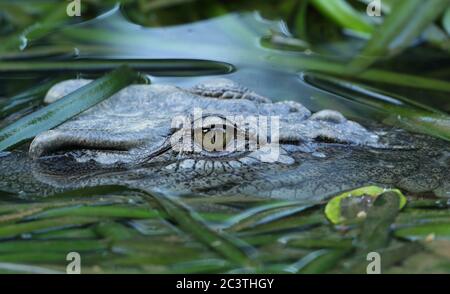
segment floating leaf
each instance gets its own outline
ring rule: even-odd
[[[0,238],[12,237],[26,233],[30,233],[32,232],[58,228],[64,227],[77,226],[96,222],[99,220],[95,218],[83,217],[65,217],[61,218],[53,219],[26,222],[15,224],[4,225],[0,226]]]
[[[327,204],[325,208],[325,214],[332,223],[337,224],[344,222],[346,219],[342,213],[342,201],[348,199],[358,197],[358,198],[367,197],[371,197],[367,200],[371,201],[375,200],[380,194],[387,192],[394,192],[400,199],[399,209],[405,206],[407,201],[406,197],[402,194],[400,190],[396,189],[386,189],[376,186],[367,186],[343,193],[331,199]],[[353,217],[357,217],[354,214]]]

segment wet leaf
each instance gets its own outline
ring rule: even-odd
[[[59,252],[66,253],[75,251],[76,252],[96,251],[108,249],[108,243],[104,241],[98,240],[63,240],[42,241],[26,240],[24,241],[16,241],[0,242],[0,255],[5,253],[36,252],[34,253],[45,252]]]
[[[308,82],[320,88],[339,95],[353,102],[353,101],[375,109],[380,113],[380,120],[385,124],[402,128],[414,132],[418,132],[450,141],[450,116],[441,110],[428,106],[408,98],[390,93],[364,85],[318,74],[308,74],[306,78]]]
[[[300,260],[296,263],[286,268],[285,271],[291,273],[315,274],[324,273],[334,268],[338,263],[343,258],[351,251],[347,250],[337,249],[332,250],[328,249],[322,249],[313,252],[309,254]]]
[[[406,203],[406,199],[399,197],[399,192],[387,191],[378,196],[375,200],[372,206],[368,209],[367,216],[360,228],[360,233],[355,244],[358,248],[367,252],[386,247],[389,243],[391,235],[391,226],[395,220],[399,212],[399,207],[402,207]],[[403,205],[400,201],[404,201]]]
[[[12,97],[0,100],[0,119],[21,110],[25,108],[32,108],[37,106],[41,104],[46,93],[53,85],[62,80],[61,78],[45,81],[34,87]]]
[[[350,66],[353,70],[361,70],[367,68],[379,58],[386,56],[386,54],[401,50],[410,45],[412,41],[416,38],[441,15],[443,10],[448,6],[449,0],[421,1],[423,0],[401,0],[395,2],[389,15],[385,19],[383,23],[373,35],[371,39],[361,54],[363,57],[354,59]],[[410,15],[414,15],[413,19]]]
[[[254,265],[254,261],[250,260],[249,253],[251,249],[248,245],[238,239],[236,239],[223,232],[217,232],[209,228],[196,212],[190,211],[185,207],[180,204],[174,199],[169,196],[160,194],[155,192],[151,192],[148,197],[156,199],[161,207],[167,214],[170,218],[177,222],[181,228],[218,253],[225,257],[232,262],[243,265],[248,266]]]
[[[95,218],[81,217],[66,217],[68,218],[63,218],[44,220],[34,221],[15,224],[11,224],[5,225],[0,226],[0,238],[12,237],[26,233],[28,233],[66,227],[76,226],[93,223],[99,221]]]
[[[348,3],[344,0],[335,0],[331,1],[327,0],[311,0],[310,2],[320,11],[325,15],[344,28],[349,29],[362,34],[366,35],[370,35],[374,29],[372,24],[366,19]]]
[[[409,227],[399,228],[395,230],[395,236],[403,238],[410,240],[424,240],[428,238],[439,240],[450,240],[450,221],[443,221],[445,222],[433,223],[428,223]]]
[[[120,67],[114,71],[55,102],[33,113],[22,118],[10,125],[0,131],[0,151],[8,149],[34,137],[41,132],[54,128],[67,120],[106,99],[123,88],[139,79],[139,75],[127,67]]]
[[[447,8],[447,9],[444,15],[443,20],[443,26],[445,29],[448,35],[450,35],[450,8]]]
[[[25,265],[14,263],[12,263],[0,262],[0,269],[1,271],[5,271],[9,273],[14,273],[35,274],[62,274],[65,272],[61,271],[58,271],[51,269],[39,266]]]
[[[342,213],[342,201],[352,198],[359,197],[355,200],[359,199],[364,200],[371,202],[377,198],[380,194],[387,192],[393,192],[399,199],[399,209],[403,208],[406,204],[407,201],[405,196],[397,189],[385,189],[380,187],[374,186],[367,186],[343,193],[339,195],[332,198],[327,204],[325,208],[325,214],[332,223],[337,224],[344,222],[348,219]],[[364,207],[360,207],[362,208],[361,212],[367,213],[364,209]],[[358,215],[352,215],[351,218],[356,218]],[[365,209],[369,208],[366,205]]]

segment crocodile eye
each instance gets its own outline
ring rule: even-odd
[[[246,125],[238,124],[240,123],[222,117],[214,116],[209,116],[192,122],[187,123],[183,123],[183,127],[174,132],[170,137],[171,150],[178,153],[179,155],[184,154],[187,156],[194,156],[198,154],[205,157],[225,158],[242,156],[249,152],[256,150],[259,144],[257,138],[256,131],[251,129]]]

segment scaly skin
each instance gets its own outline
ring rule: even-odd
[[[161,190],[176,194],[223,195],[238,195],[300,200],[315,203],[339,192],[369,184],[397,187],[413,193],[434,192],[437,196],[450,197],[450,179],[449,175],[450,155],[449,144],[440,140],[399,130],[367,129],[334,111],[326,110],[312,114],[301,104],[289,101],[276,103],[228,80],[219,79],[186,90],[167,85],[140,85],[130,86],[98,105],[56,128],[38,135],[31,144],[28,157],[22,153],[14,153],[0,158],[0,190],[14,192],[46,194],[60,190],[88,186],[122,184],[140,188]],[[179,129],[171,125],[175,116],[192,116],[193,108],[201,108],[204,118],[230,115],[255,116],[277,116],[280,120],[280,156],[276,162],[266,162],[260,158],[264,146],[255,151],[223,151],[179,152],[172,140]],[[71,80],[56,85],[47,93],[46,101],[51,102],[90,82],[86,80]],[[204,126],[202,130],[211,130]]]

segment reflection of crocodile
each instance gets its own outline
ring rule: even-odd
[[[179,193],[195,193],[203,195],[248,195],[309,201],[317,201],[336,192],[368,184],[395,186],[411,192],[433,192],[440,196],[450,196],[450,152],[449,144],[440,140],[399,130],[369,130],[333,111],[325,110],[313,114],[300,104],[293,102],[274,102],[227,80],[221,79],[200,85],[188,90],[166,85],[137,85],[131,86],[75,118],[52,130],[39,134],[31,144],[29,154],[32,159],[16,154],[0,158],[0,190],[25,191],[36,189],[47,191],[55,189],[110,184],[125,184],[137,187],[156,188]],[[234,142],[235,138],[220,135],[233,127],[233,134],[243,131],[245,146],[257,146],[256,150],[245,149],[238,151],[217,150],[181,151],[173,137],[180,132],[172,124],[174,117],[184,115],[190,117],[194,108],[202,109],[203,117],[223,117],[231,115],[252,116],[279,116],[279,154],[277,162],[265,162],[261,156],[265,145],[256,141],[258,129],[251,131],[249,125],[239,126],[229,121],[222,124],[188,125],[202,136],[214,131],[216,140],[221,137],[224,147]],[[47,95],[47,100],[54,100],[86,84],[88,80],[73,80],[60,83],[52,88]]]

